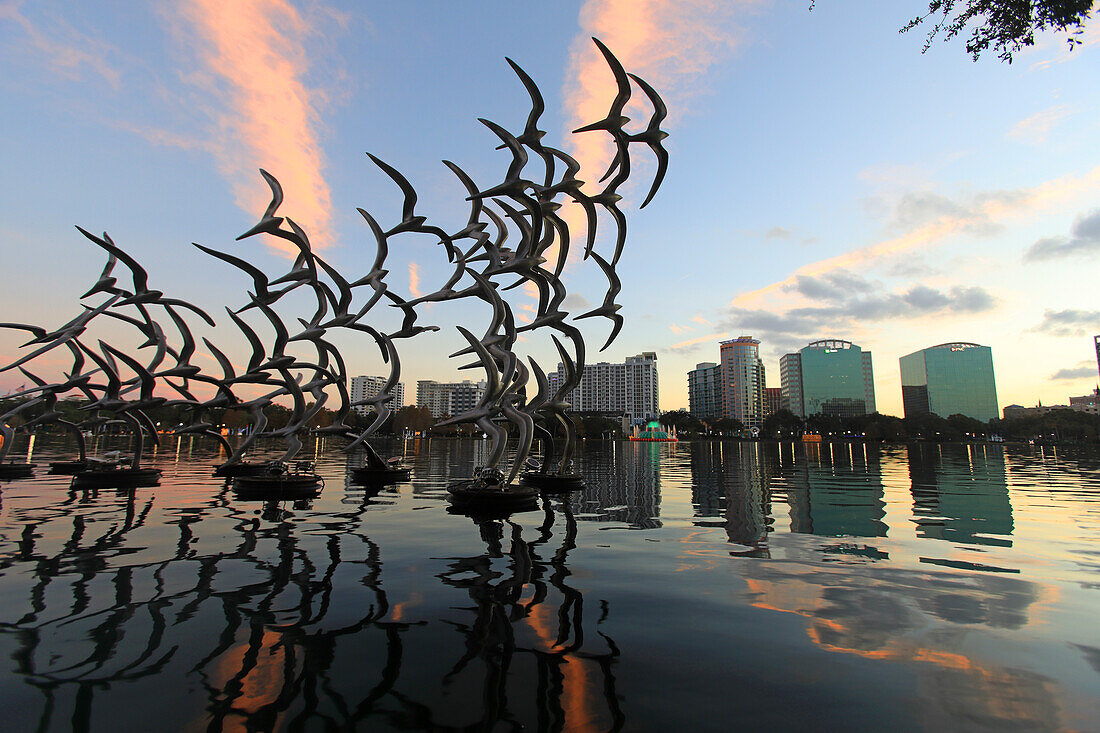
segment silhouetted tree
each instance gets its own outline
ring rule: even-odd
[[[854,435],[860,435],[870,441],[903,441],[909,438],[903,419],[894,416],[875,413],[859,416],[845,420],[845,428]]]
[[[392,428],[395,434],[403,434],[406,429],[415,432],[422,432],[427,430],[433,425],[435,421],[427,407],[410,406],[400,408],[393,417]]]
[[[1035,440],[1042,442],[1097,442],[1100,431],[1100,416],[1069,409],[1060,409],[1040,415],[1003,420],[995,420],[990,423],[989,430],[1010,439]]]
[[[682,409],[662,413],[659,418],[659,422],[663,425],[669,427],[675,427],[678,434],[697,434],[706,432],[706,425],[698,418],[692,415],[689,411]]]
[[[603,415],[574,415],[573,417],[579,436],[585,437],[598,438],[610,433],[613,438],[622,438],[621,422]]]
[[[929,30],[922,52],[929,49],[937,36],[942,36],[945,41],[950,41],[967,29],[972,29],[965,48],[975,61],[991,47],[1002,61],[1011,63],[1016,52],[1035,43],[1035,33],[1047,30],[1070,34],[1066,40],[1070,48],[1081,44],[1080,36],[1089,17],[1093,0],[929,0],[927,12],[915,17],[899,30],[903,33],[922,27]],[[811,0],[810,10],[816,5],[815,0]]]
[[[723,418],[713,421],[711,428],[727,435],[743,430],[745,426],[741,421],[731,418]]]
[[[787,409],[781,409],[763,419],[762,434],[768,437],[790,437],[800,434],[803,428],[803,420]]]
[[[945,40],[949,41],[967,29],[972,29],[965,48],[975,61],[986,51],[992,48],[1003,62],[1011,63],[1014,53],[1025,47],[1035,45],[1035,33],[1047,30],[1070,34],[1066,40],[1071,49],[1079,43],[1083,25],[1088,20],[1093,0],[930,0],[927,12],[912,19],[900,32],[906,32],[921,26],[930,28],[924,47],[925,51],[930,47],[936,36],[942,33]]]
[[[810,431],[824,435],[836,435],[848,432],[843,420],[838,416],[821,413],[817,413],[806,418],[805,423],[806,428]]]

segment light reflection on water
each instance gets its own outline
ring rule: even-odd
[[[162,728],[169,710],[173,727],[210,730],[345,727],[404,729],[527,727],[537,730],[771,727],[1093,729],[1100,717],[1100,639],[1095,622],[1100,585],[1100,453],[1047,447],[802,445],[700,442],[675,445],[589,443],[577,459],[589,488],[505,519],[473,518],[448,512],[445,485],[468,474],[484,455],[483,441],[407,441],[389,446],[414,465],[413,481],[374,492],[354,485],[349,471],[363,460],[318,441],[309,446],[327,485],[315,501],[276,503],[242,501],[210,472],[218,451],[195,438],[166,438],[151,462],[165,472],[159,487],[73,492],[63,476],[0,483],[0,698],[8,729]],[[42,466],[66,446],[38,441],[32,458]]]

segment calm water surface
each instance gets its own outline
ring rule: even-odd
[[[485,730],[975,729],[1100,730],[1100,454],[1094,451],[984,446],[812,447],[750,443],[588,444],[577,460],[589,487],[500,521],[449,513],[444,486],[469,472],[485,448],[478,440],[396,444],[415,467],[414,480],[371,494],[351,481],[347,470],[361,460],[319,443],[311,447],[327,486],[313,502],[272,504],[241,500],[210,472],[218,453],[198,439],[169,438],[151,462],[165,471],[160,487],[74,492],[66,478],[45,475],[0,484],[0,727],[9,730],[205,730],[454,729]],[[61,442],[34,447],[38,465],[66,454]]]

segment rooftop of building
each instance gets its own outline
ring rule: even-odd
[[[939,350],[944,350],[954,352],[961,352],[968,351],[972,349],[989,349],[990,347],[971,342],[947,342],[919,349],[909,354],[903,355],[902,359],[918,355],[928,351]]]
[[[975,348],[988,348],[976,343],[968,342],[947,342],[927,348],[930,349],[948,349],[952,351],[960,351]]]
[[[830,339],[822,339],[810,342],[805,348],[810,349],[834,349],[838,350],[845,349],[860,348],[848,340],[828,338]]]

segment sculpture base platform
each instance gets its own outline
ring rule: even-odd
[[[313,498],[320,494],[324,479],[315,474],[290,473],[277,475],[268,474],[238,476],[234,482],[234,491],[238,497],[249,499],[275,500]]]
[[[65,461],[49,462],[50,472],[48,473],[56,475],[74,475],[83,471],[89,470],[95,466],[93,462],[86,460],[75,460],[71,461]]]
[[[504,485],[486,482],[479,477],[451,483],[447,488],[450,500],[456,507],[506,509],[513,511],[537,507],[537,492],[533,487],[520,484],[508,484]]]
[[[223,464],[214,469],[214,477],[234,477],[262,475],[268,473],[270,464],[266,463],[260,463],[241,462],[230,464]]]
[[[145,468],[113,467],[111,468],[97,468],[81,471],[75,474],[73,481],[73,487],[82,489],[105,488],[125,488],[157,485],[162,472],[157,469]]]
[[[6,479],[27,478],[33,476],[33,470],[37,464],[17,463],[0,463],[0,479]]]
[[[523,483],[534,487],[543,492],[564,492],[584,489],[585,481],[581,475],[573,473],[558,474],[554,473],[545,473],[537,471],[530,471],[522,473],[520,478]]]
[[[411,476],[411,468],[396,468],[392,467],[378,468],[367,466],[351,469],[354,481],[361,484],[374,485],[395,483],[408,480]]]

